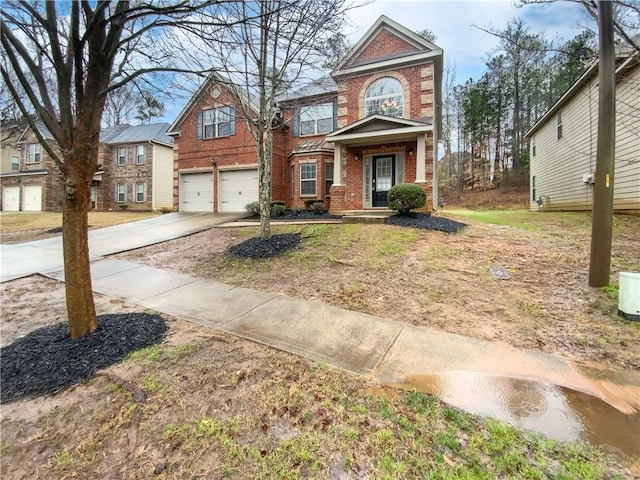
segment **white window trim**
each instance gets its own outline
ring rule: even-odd
[[[333,102],[326,102],[321,104],[307,106],[300,109],[299,131],[301,137],[308,136],[315,136],[333,132],[334,113],[333,112]],[[314,127],[312,133],[303,133],[303,114],[309,111],[313,112],[313,123]],[[330,125],[328,130],[319,131],[318,126],[318,121],[330,119]],[[323,108],[328,108],[330,115],[329,117],[319,117],[319,111]]]
[[[142,144],[144,145],[136,145],[136,163],[137,165],[141,165],[146,163],[146,145]],[[142,153],[140,153],[140,149],[142,149]],[[142,158],[142,161],[140,161],[140,158]]]
[[[220,135],[220,123],[227,123],[231,124],[232,120],[231,111],[233,106],[229,105],[222,106],[213,108],[209,108],[202,111],[202,139],[223,138],[232,136],[232,132],[224,135]],[[229,120],[224,122],[220,122],[219,114],[224,110],[229,116]],[[212,110],[213,114],[212,123],[205,123],[206,112],[208,112]],[[213,126],[213,136],[206,136],[206,126],[209,125]],[[229,132],[232,130],[230,125]]]
[[[557,140],[561,140],[563,137],[563,127],[562,110],[559,110],[557,114],[556,115],[556,132]]]
[[[116,189],[116,202],[119,203],[124,203],[126,202],[127,186],[125,183],[118,183]],[[120,187],[123,187],[122,192],[120,191]],[[120,198],[121,193],[122,195],[122,201]]]
[[[136,182],[134,188],[135,188],[134,192],[135,198],[135,203],[144,203],[146,200],[146,184],[143,182]],[[139,199],[138,196],[140,192],[138,192],[138,188],[141,184],[142,188],[142,200]]]
[[[317,197],[317,179],[318,175],[317,168],[317,163],[302,163],[299,165],[300,179],[300,197]],[[315,176],[312,178],[307,178],[303,179],[303,166],[314,166]],[[303,183],[310,183],[313,182],[314,186],[314,193],[309,193],[303,194]]]
[[[117,147],[116,152],[116,162],[117,166],[122,166],[126,165],[127,161],[127,147]],[[124,152],[124,155],[121,155],[121,152]],[[122,163],[121,159],[123,159]]]
[[[20,169],[20,157],[16,156],[11,156],[11,170],[14,171],[19,171]],[[17,168],[14,168],[14,165],[17,163]],[[13,160],[17,160],[17,162],[13,162],[15,161]]]
[[[42,162],[42,145],[37,143],[27,145],[25,163],[28,164],[36,164]]]
[[[399,118],[404,118],[404,102],[405,94],[403,85],[397,78],[389,76],[384,77],[381,77],[373,81],[367,88],[365,92],[364,98],[365,116],[376,114],[387,115],[386,113],[377,109],[374,111],[370,111],[369,104],[381,100],[387,100],[391,98],[398,99],[396,107],[399,111],[397,115],[388,115]],[[395,94],[385,94],[372,96],[368,96],[368,93],[373,86],[380,81],[390,79],[397,82],[400,88],[400,92]]]

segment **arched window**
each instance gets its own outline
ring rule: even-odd
[[[388,116],[403,117],[403,89],[401,84],[397,79],[390,77],[383,77],[373,82],[368,88],[365,94],[365,115],[379,114]]]

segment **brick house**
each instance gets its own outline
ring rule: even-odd
[[[172,179],[173,157],[172,138],[164,135],[169,123],[134,126],[123,125],[102,129],[99,150],[99,166],[91,185],[91,208],[98,210],[114,210],[125,204],[132,210],[149,210],[172,209]],[[39,142],[31,129],[26,127],[16,142],[20,156],[18,169],[0,174],[3,211],[61,211],[63,206],[63,178],[56,164]],[[39,121],[38,128],[43,138],[57,149],[54,138]]]
[[[428,193],[427,211],[437,206],[436,145],[440,129],[442,62],[443,53],[440,48],[387,17],[382,15],[331,74],[279,99],[282,128],[273,132],[272,199],[285,201],[288,208],[303,208],[306,200],[323,200],[333,214],[341,214],[354,210],[386,208],[386,195],[391,186],[401,183],[417,183]],[[258,197],[257,157],[255,143],[245,122],[235,113],[240,107],[219,80],[214,78],[204,83],[171,126],[168,133],[174,136],[174,186],[177,209],[187,211],[242,211],[245,205]]]

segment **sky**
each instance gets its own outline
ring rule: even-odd
[[[581,28],[577,25],[589,23],[583,8],[574,2],[560,0],[548,5],[529,5],[518,8],[513,0],[467,0],[461,1],[423,0],[353,0],[366,5],[350,10],[350,22],[344,28],[344,32],[352,44],[357,43],[360,39],[382,14],[413,31],[429,29],[437,36],[435,43],[444,50],[445,63],[455,61],[456,71],[456,84],[463,83],[470,78],[477,80],[485,71],[484,64],[490,54],[495,52],[498,42],[497,38],[473,26],[474,24],[485,29],[504,29],[509,21],[520,16],[533,33],[541,33],[549,40],[558,41],[567,40],[580,33]],[[162,121],[172,122],[180,112],[185,101],[175,104],[167,103],[167,111]]]

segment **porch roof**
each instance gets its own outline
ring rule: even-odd
[[[433,130],[432,118],[425,118],[417,120],[412,120],[375,114],[354,122],[331,133],[326,136],[326,141],[348,145],[358,145],[370,143],[385,143],[395,141],[402,141],[415,140],[417,136]]]

